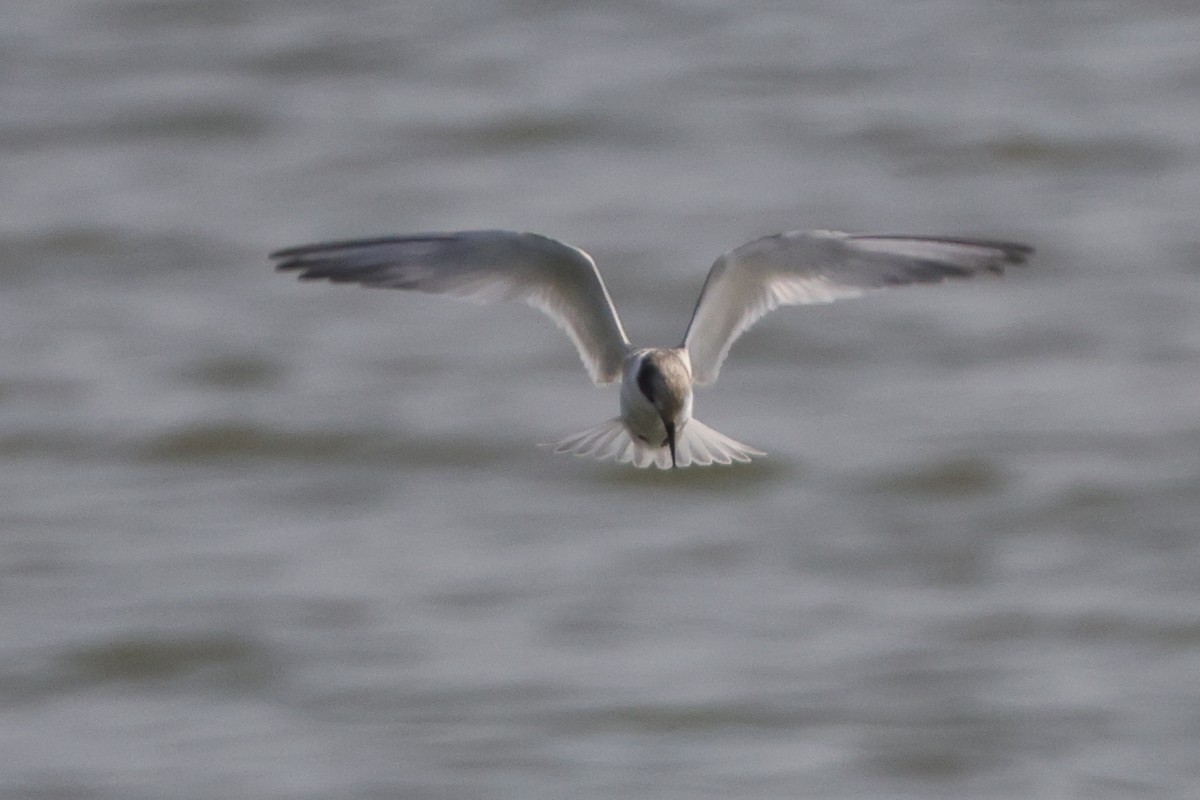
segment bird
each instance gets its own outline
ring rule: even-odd
[[[522,301],[544,312],[568,334],[592,380],[599,386],[620,382],[620,410],[618,416],[557,441],[554,451],[660,469],[744,462],[767,454],[718,432],[693,417],[693,386],[714,383],[733,343],[765,314],[780,306],[826,303],[879,289],[1005,272],[1006,267],[1024,264],[1034,251],[1031,246],[1010,241],[913,235],[859,234],[830,230],[797,230],[758,238],[720,255],[710,268],[681,343],[674,347],[634,347],[626,334],[594,260],[582,249],[543,235],[505,230],[466,230],[315,243],[278,250],[268,255],[278,271],[298,273],[299,278],[452,296],[479,302]]]

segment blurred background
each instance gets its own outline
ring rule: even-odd
[[[5,798],[481,798],[1180,798],[1200,782],[1200,72],[1200,9],[1182,0],[1067,2],[703,2],[96,0],[0,1],[0,789]],[[1011,238],[1037,246],[1034,262],[1004,277],[775,313],[736,344],[719,383],[697,395],[697,418],[771,454],[752,465],[658,473],[556,456],[537,446],[615,415],[617,392],[592,388],[567,338],[532,310],[300,282],[269,270],[268,251],[310,240],[480,227],[516,228],[563,238],[596,256],[632,339],[652,345],[678,342],[708,266],[719,253],[760,235],[807,227]]]

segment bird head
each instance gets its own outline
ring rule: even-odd
[[[690,417],[692,401],[691,376],[689,368],[675,350],[651,351],[643,359],[637,373],[637,385],[639,390],[655,409],[663,424],[666,434],[664,445],[670,449],[673,468],[676,464],[676,436]]]

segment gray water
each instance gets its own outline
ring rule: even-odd
[[[1200,797],[1200,10],[1194,2],[576,2],[6,0],[0,6],[0,789],[5,798],[1085,798]],[[595,256],[634,340],[675,343],[713,257],[760,234],[811,227],[989,236],[1033,242],[1038,257],[1002,280],[899,291],[829,306],[777,311],[736,345],[719,383],[697,396],[697,418],[771,454],[752,465],[656,473],[556,456],[536,446],[614,415],[616,392],[592,389],[567,339],[531,310],[299,282],[269,270],[268,250],[323,238],[481,227],[532,229],[582,246]]]

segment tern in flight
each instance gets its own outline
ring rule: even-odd
[[[824,303],[882,288],[968,277],[982,273],[1002,274],[1006,266],[1023,264],[1034,250],[1025,244],[977,239],[847,233],[821,230],[789,232],[757,239],[721,255],[710,269],[682,343],[676,347],[635,347],[628,340],[593,259],[579,248],[540,235],[498,230],[480,230],[318,243],[280,250],[270,255],[279,270],[298,272],[300,278],[449,295],[476,301],[520,300],[545,312],[569,334],[595,384],[621,382],[619,416],[557,442],[556,452],[628,462],[639,468],[741,463],[766,453],[729,438],[693,418],[693,386],[713,383],[733,342],[766,313],[779,306]]]

